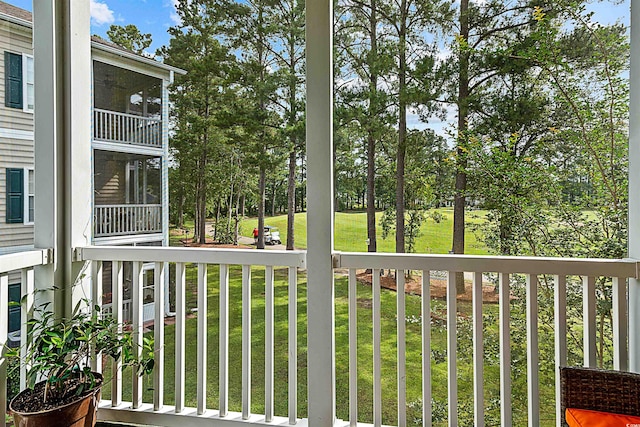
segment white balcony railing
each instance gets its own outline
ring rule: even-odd
[[[382,269],[393,269],[396,273],[396,285],[398,289],[404,288],[405,272],[420,271],[422,277],[430,277],[433,270],[446,272],[446,341],[448,426],[458,426],[459,408],[458,390],[461,383],[473,381],[473,426],[485,426],[485,355],[483,329],[493,325],[483,325],[483,281],[488,273],[497,273],[498,303],[498,324],[500,425],[509,426],[524,422],[531,426],[547,425],[554,417],[547,412],[545,422],[541,422],[540,397],[540,362],[553,363],[555,367],[555,424],[561,426],[558,366],[567,365],[568,342],[567,335],[567,285],[570,279],[580,278],[581,283],[582,323],[583,335],[581,351],[584,365],[595,367],[597,335],[596,323],[596,280],[604,278],[612,278],[612,295],[603,299],[612,306],[612,321],[611,336],[605,338],[613,344],[613,368],[626,370],[628,361],[627,346],[627,278],[637,277],[636,262],[623,260],[543,258],[537,257],[497,257],[450,255],[381,254],[345,253],[334,256],[334,266],[348,270],[349,302],[349,415],[352,426],[358,414],[358,389],[356,269],[372,269],[373,367],[373,425],[382,425],[382,362],[380,350],[382,341],[381,326],[380,274]],[[397,425],[407,425],[407,399],[406,392],[407,376],[422,376],[422,419],[427,420],[424,425],[431,425],[432,413],[432,357],[422,357],[421,374],[406,369],[406,342],[405,292],[398,292],[396,300],[397,308]],[[460,339],[457,332],[458,317],[455,272],[465,272],[472,277],[472,378],[465,378],[458,369]],[[526,335],[526,415],[515,422],[512,411],[513,407],[512,382],[514,361],[511,354],[514,333]],[[539,317],[538,294],[547,279],[551,285],[543,287],[545,292],[552,291],[554,360],[539,360],[540,321]],[[516,275],[524,279],[526,331],[516,331],[511,321],[510,307],[513,299],[513,280]],[[432,321],[425,313],[433,314],[430,304],[430,286],[422,286],[420,327],[422,355],[431,354]]]
[[[138,205],[126,204],[121,205],[96,205],[94,208],[94,237],[104,237],[143,234],[162,233],[162,205],[158,204],[142,204]]]
[[[559,426],[559,414],[541,413],[541,391],[551,388],[546,395],[558,408],[558,379],[543,377],[543,364],[554,370],[579,356],[583,365],[596,366],[602,330],[595,303],[611,306],[611,326],[605,340],[612,348],[612,368],[627,369],[627,278],[636,277],[638,264],[629,260],[576,259],[397,254],[336,253],[333,257],[336,279],[335,339],[346,344],[336,347],[336,354],[348,352],[348,367],[325,373],[336,380],[338,401],[349,408],[341,416],[354,426],[363,408],[358,409],[359,388],[368,383],[373,388],[372,415],[373,425],[391,424],[402,426],[416,422],[407,418],[407,382],[422,384],[422,425],[431,425],[433,389],[445,387],[449,426],[457,426],[460,407],[471,408],[474,426],[484,426],[487,410],[487,368],[499,373],[499,416],[501,425],[515,425],[523,421],[531,425],[548,425],[554,418]],[[298,327],[304,328],[310,340],[327,324],[300,324],[306,316],[298,314],[298,304],[314,305],[298,288],[298,268],[305,268],[306,252],[286,251],[222,250],[195,248],[124,247],[78,247],[75,258],[93,262],[94,296],[100,304],[102,261],[112,261],[112,315],[123,322],[123,274],[117,274],[125,261],[133,261],[132,306],[132,329],[142,331],[142,263],[154,262],[154,283],[163,283],[169,269],[175,271],[175,324],[169,336],[175,336],[175,343],[165,342],[163,285],[154,287],[156,366],[152,396],[143,397],[143,385],[134,379],[130,402],[123,402],[122,376],[114,379],[109,400],[102,401],[99,416],[102,420],[167,426],[208,425],[218,420],[226,424],[267,423],[307,425],[298,408],[298,355],[306,350],[306,345],[298,346]],[[439,313],[433,309],[429,286],[422,287],[422,297],[407,297],[403,291],[395,293],[395,327],[389,325],[390,293],[381,291],[381,269],[394,271],[396,288],[403,289],[406,272],[423,277],[445,277],[446,304]],[[472,300],[468,315],[462,315],[455,294],[455,273],[464,271],[472,282]],[[216,353],[206,341],[215,325],[218,330],[218,381],[207,378],[208,355]],[[483,307],[482,284],[494,276],[498,293],[497,304]],[[414,354],[431,355],[437,338],[447,346],[442,361],[420,356],[417,369]],[[173,399],[164,398],[167,380],[165,360],[174,360]],[[241,395],[231,395],[241,412],[230,412],[230,372],[238,372],[231,380],[241,385]],[[273,325],[286,325],[287,351],[276,345]],[[251,368],[264,362],[264,390],[256,390]],[[264,331],[264,354],[252,356],[252,342],[257,330]],[[357,285],[356,272],[361,269],[372,269],[371,289]],[[526,387],[517,392],[515,366],[525,363]],[[389,408],[388,388],[394,389],[396,409],[391,423],[383,415]],[[192,292],[197,294],[197,319],[191,320],[186,301]],[[218,384],[218,403],[207,406],[207,390],[214,383]],[[264,396],[264,410],[259,414],[252,413],[252,396]],[[287,399],[286,413],[274,414],[274,398]],[[392,360],[383,359],[382,347],[394,345],[398,355]],[[434,363],[446,363],[446,381],[434,374]],[[497,368],[487,366],[486,353],[498,351]],[[373,354],[372,366],[364,365],[357,351]],[[212,268],[217,272],[212,293],[207,281]],[[542,340],[552,343],[553,352],[540,352]],[[462,383],[471,384],[472,393],[459,396]],[[241,282],[241,292],[229,287],[230,277]],[[417,309],[415,298],[419,298],[419,320],[406,316]],[[332,399],[309,390],[308,399]],[[196,343],[198,351],[187,353],[187,341]],[[470,328],[466,331],[457,328],[464,316]],[[264,318],[251,317],[256,310],[264,310]],[[285,363],[287,374],[273,376]],[[579,316],[569,317],[567,311],[578,308]],[[195,405],[189,408],[186,402],[192,392]],[[470,358],[470,366],[461,366],[460,358]],[[194,384],[194,390],[187,390],[185,380]],[[218,307],[206,307],[215,297]],[[539,305],[551,299],[553,308]],[[523,413],[514,412],[525,401]],[[611,293],[601,291],[605,282]],[[523,307],[523,313],[515,312],[513,307]],[[433,325],[432,317],[445,326]],[[276,286],[276,279],[288,284]],[[397,379],[389,379],[389,370]]]
[[[132,301],[129,299],[124,299],[122,306],[122,321],[125,323],[130,323],[132,319],[133,314],[132,305]],[[154,303],[143,303],[143,322],[149,322],[154,320]],[[105,303],[101,305],[102,309],[102,315],[106,315],[110,316],[113,315],[113,305],[110,303]]]
[[[175,263],[175,346],[175,352],[169,356],[175,361],[175,388],[173,406],[165,405],[164,393],[166,380],[164,370],[167,346],[164,341],[164,287],[159,285],[154,288],[155,317],[154,326],[154,340],[156,356],[152,402],[142,403],[142,384],[135,380],[132,392],[132,402],[122,403],[122,378],[115,379],[111,388],[111,400],[103,402],[99,412],[102,419],[157,425],[177,425],[181,422],[173,417],[177,415],[192,415],[190,422],[205,424],[215,418],[246,420],[255,421],[257,417],[251,413],[251,377],[252,311],[252,266],[264,267],[265,341],[265,410],[263,421],[295,424],[297,420],[297,302],[298,268],[305,266],[305,253],[293,251],[217,250],[192,248],[140,247],[99,247],[79,248],[77,257],[94,262],[94,277],[101,277],[102,261],[112,261],[112,313],[118,321],[123,321],[122,298],[123,290],[122,275],[118,273],[124,261],[133,261],[132,304],[133,308],[132,327],[135,332],[142,329],[142,306],[140,274],[144,262],[155,262],[154,283],[163,284],[166,271],[165,263]],[[207,389],[210,385],[207,379],[207,358],[208,316],[197,315],[196,337],[188,337],[197,341],[197,362],[188,370],[197,372],[197,408],[189,408],[185,406],[186,350],[185,326],[187,321],[186,298],[186,272],[188,264],[197,264],[197,313],[208,313],[207,303],[210,298],[207,281],[207,268],[217,268],[219,272],[219,307],[211,309],[219,311],[219,401],[215,412],[208,409],[206,404]],[[288,268],[288,293],[295,296],[288,299],[288,372],[288,419],[275,416],[273,411],[274,393],[274,292],[274,266]],[[232,413],[229,409],[229,396],[230,356],[242,358],[242,413]],[[238,333],[230,334],[230,306],[241,305],[242,317],[241,327],[242,355],[230,353],[230,343]],[[240,301],[229,293],[230,266],[241,264],[242,292]],[[102,294],[100,279],[93,288],[97,295]],[[101,369],[96,362],[95,369]]]
[[[94,109],[93,137],[95,141],[102,141],[107,142],[138,145],[147,147],[162,148],[162,124],[161,120],[157,119],[98,109]]]
[[[5,347],[8,343],[9,293],[9,280],[14,277],[19,281],[25,309],[21,310],[21,323],[20,335],[24,337],[27,333],[27,312],[33,310],[35,285],[33,267],[48,264],[52,261],[51,250],[32,250],[30,251],[0,255],[0,354],[4,355]],[[7,361],[0,356],[0,420],[6,420],[7,396]],[[20,373],[20,389],[24,388],[26,383],[26,372],[23,368]],[[26,357],[26,349],[21,348],[21,358]]]
[[[132,316],[131,304],[131,300],[127,299],[122,301],[122,320],[125,324],[131,322]],[[102,315],[113,316],[113,303],[105,303],[101,305],[102,310],[101,311]]]

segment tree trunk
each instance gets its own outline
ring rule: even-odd
[[[454,206],[454,217],[452,250],[454,254],[463,254],[465,250],[465,198],[467,177],[466,173],[467,161],[467,130],[469,86],[469,54],[463,50],[460,55],[458,106],[458,130],[457,141],[456,172]],[[460,36],[463,40],[468,41],[469,35],[469,23],[468,14],[469,0],[461,0],[460,7],[460,25],[461,31]],[[456,290],[458,294],[464,293],[464,278],[462,273],[456,273]]]
[[[367,189],[366,187],[367,199],[366,206],[367,220],[368,252],[377,252],[377,243],[375,210],[375,153],[376,143],[372,120],[370,120],[367,138]],[[375,67],[371,67],[369,87],[369,114],[371,118],[378,113],[377,98],[378,76]],[[377,56],[377,7],[376,0],[371,0],[370,25],[370,40],[372,57]]]
[[[219,221],[221,214],[221,204],[218,200],[216,211],[216,216],[214,230],[214,241],[218,241],[219,231]]]
[[[274,217],[276,213],[276,194],[277,190],[276,185],[276,180],[274,179],[272,190],[272,195],[271,216]]]
[[[500,250],[500,254],[506,256],[510,256],[514,254],[513,252],[512,239],[513,235],[512,220],[505,215],[501,213],[499,224]]]
[[[240,219],[238,214],[240,205],[240,201],[241,197],[239,193],[238,194],[236,198],[236,206],[234,220],[234,235],[233,244],[238,246],[239,226]]]
[[[205,148],[202,153],[200,161],[200,170],[198,176],[198,185],[196,207],[194,237],[194,241],[201,244],[205,244],[206,232],[206,202],[207,184],[205,175],[207,160],[207,153],[206,149],[207,139],[206,133],[203,138]]]
[[[233,178],[232,176],[232,181],[230,187],[230,192],[228,204],[228,208],[227,229],[227,235],[228,237],[231,231],[231,227],[233,210],[233,201],[234,187]],[[225,237],[225,240],[229,238]]]
[[[259,184],[259,195],[258,218],[258,236],[257,249],[265,249],[264,233],[264,229],[265,221],[264,221],[265,206],[266,178],[266,173],[265,166],[260,165]]]
[[[178,201],[177,202],[176,225],[179,229],[184,227],[184,207],[185,201],[184,190],[184,186],[183,188],[179,193]]]
[[[301,168],[300,181],[301,187],[300,208],[300,212],[306,212],[306,188],[305,183],[306,175],[305,156],[301,155]]]
[[[398,77],[399,89],[398,93],[399,97],[398,145],[397,146],[396,169],[396,253],[405,253],[405,207],[404,190],[406,143],[406,111],[407,107],[406,90],[406,75],[407,71],[406,56],[406,38],[407,0],[402,0],[401,5],[401,18],[399,36],[399,68]]]
[[[295,204],[296,200],[295,196],[296,184],[295,178],[296,166],[296,150],[294,138],[291,138],[292,149],[289,156],[289,169],[287,185],[288,200],[287,215],[287,233],[286,250],[294,250],[295,212]]]
[[[376,215],[375,201],[375,140],[371,131],[368,136],[367,147],[367,205],[366,209],[367,215],[368,252],[377,252],[377,247],[376,222],[375,213]]]

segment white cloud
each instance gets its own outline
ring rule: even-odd
[[[168,3],[169,4],[165,3],[165,7],[167,7],[171,8],[171,10],[169,16],[172,23],[172,24],[177,26],[181,24],[183,22],[177,13],[176,9],[177,11],[178,0],[169,0]]]
[[[111,24],[115,22],[114,14],[113,12],[106,3],[99,2],[98,0],[90,0],[90,12],[93,23],[99,26],[105,24]]]

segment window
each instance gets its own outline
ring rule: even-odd
[[[21,322],[21,311],[20,306],[13,303],[20,303],[21,297],[21,286],[20,282],[15,284],[10,284],[8,289],[10,305],[9,308],[8,331],[9,333],[14,332],[20,330]]]
[[[22,109],[26,112],[33,112],[34,108],[34,64],[32,55],[22,54],[18,54],[10,52],[5,52],[5,106],[12,108],[17,108]]]
[[[34,194],[35,190],[34,173],[33,168],[6,168],[7,192],[7,213],[6,222],[14,224],[19,223],[23,223],[29,225],[34,223]]]
[[[24,173],[27,178],[24,183],[24,224],[33,224],[34,220],[34,205],[35,193],[34,169],[29,169],[25,168]]]
[[[6,223],[10,223],[12,224],[24,222],[24,169],[19,169],[7,168],[6,171]]]
[[[23,93],[24,97],[23,101],[24,111],[33,113],[34,109],[34,62],[33,57],[29,55],[23,54]]]

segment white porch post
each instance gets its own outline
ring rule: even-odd
[[[630,78],[629,143],[629,220],[628,241],[629,257],[640,260],[640,114],[640,0],[631,0],[631,45]],[[640,324],[640,279],[629,279],[629,370],[633,372],[640,372],[640,335],[637,330]]]
[[[332,261],[333,243],[333,130],[332,126],[333,106],[333,64],[332,51],[333,17],[332,0],[315,0],[306,2],[306,45],[307,125],[306,130],[307,160],[307,239],[308,243],[307,258],[308,367],[308,418],[310,427],[332,427],[335,419],[334,295]]]
[[[54,248],[54,264],[36,270],[36,286],[40,288],[50,287],[54,284],[64,289],[64,294],[55,296],[55,308],[58,313],[69,313],[80,299],[91,297],[86,287],[89,282],[90,272],[83,269],[85,264],[73,262],[72,248],[90,244],[91,235],[91,89],[90,14],[88,3],[69,0],[57,1],[34,1],[34,37],[35,93],[35,247]],[[69,287],[78,282],[78,278],[83,278],[80,286]]]
[[[163,241],[163,246],[169,246],[169,179],[168,170],[169,148],[169,85],[173,83],[174,77],[174,72],[170,70],[170,77],[169,81],[163,80],[162,87],[162,132],[161,136],[162,140],[163,154],[161,161],[161,196],[162,210],[161,214]],[[155,284],[155,286],[164,286],[165,306],[164,313],[170,313],[169,274],[164,274],[164,284]],[[169,272],[169,263],[165,263],[165,271]]]

